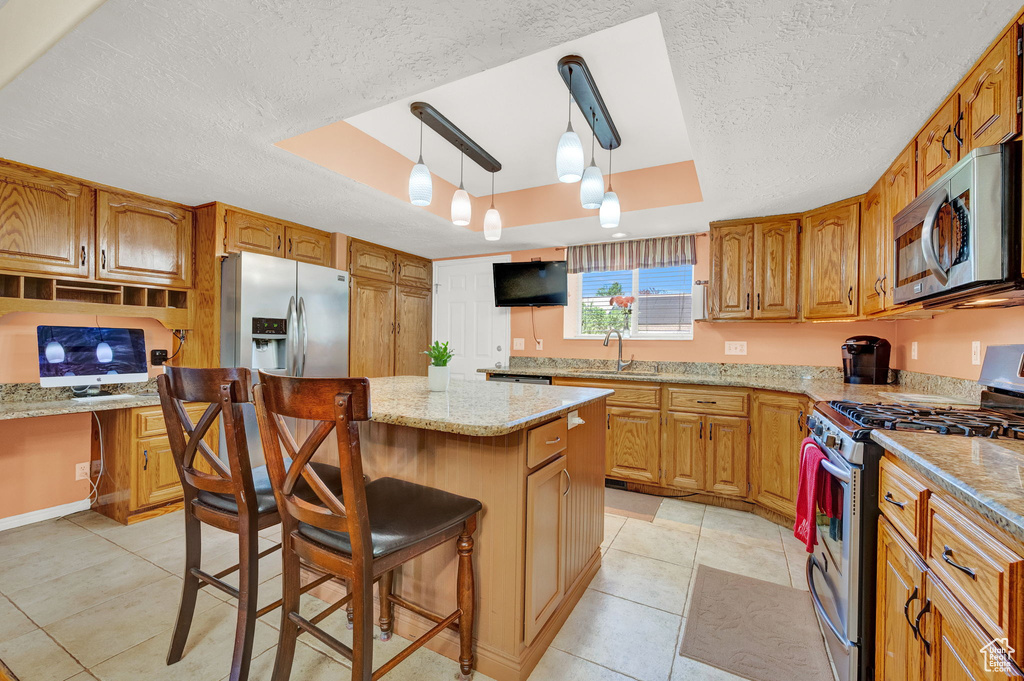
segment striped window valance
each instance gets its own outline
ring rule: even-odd
[[[695,235],[686,235],[580,245],[568,247],[567,251],[568,273],[580,273],[669,267],[696,263]]]

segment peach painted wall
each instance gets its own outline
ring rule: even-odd
[[[929,320],[908,320],[899,322],[899,341],[894,362],[897,367],[918,372],[943,375],[973,380],[979,379],[981,366],[971,364],[971,346],[973,341],[980,341],[983,358],[986,346],[1024,343],[1024,307],[1002,309],[955,310],[937,316]],[[911,359],[911,343],[918,342],[918,360]]]

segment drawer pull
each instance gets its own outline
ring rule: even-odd
[[[83,267],[86,263],[86,247],[83,245],[81,248],[81,258],[80,262]]]
[[[901,509],[905,508],[905,502],[899,502],[895,500],[890,492],[886,492],[884,499],[886,501],[893,505],[894,505]]]
[[[916,615],[914,628],[919,636],[921,641],[924,645],[926,654],[930,655],[931,647],[931,643],[925,637],[920,628],[921,619],[926,613],[930,612],[930,600],[926,600],[925,604],[921,611]]]
[[[717,404],[717,401],[705,400],[697,400],[696,403],[701,404]]]
[[[547,440],[546,443],[548,445],[553,445],[558,443],[562,440],[561,439],[560,437],[557,437],[553,440]]]
[[[146,471],[148,468],[148,450],[144,448],[144,462],[143,471]]]
[[[911,622],[909,615],[909,607],[912,602],[918,598],[918,588],[916,584],[914,589],[908,600],[906,602],[904,608],[904,613],[906,621],[911,628],[915,639],[918,639],[919,631],[913,622]]]
[[[572,482],[571,477],[567,469],[562,469],[562,473],[566,475],[567,484],[566,488],[562,495],[563,497],[567,495],[571,488]]]
[[[949,545],[945,546],[942,554],[942,558],[946,563],[970,576],[972,579],[976,579],[976,574],[974,570],[953,561],[951,557],[953,552]]]

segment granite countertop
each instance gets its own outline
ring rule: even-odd
[[[156,393],[148,394],[128,395],[120,396],[116,399],[107,399],[96,401],[68,399],[29,401],[13,400],[5,400],[0,403],[0,420],[5,420],[46,416],[81,413],[138,407],[148,407],[160,405],[160,399]]]
[[[499,436],[540,423],[612,394],[612,390],[480,381],[452,380],[447,392],[429,392],[427,377],[401,377],[370,378],[371,421],[473,436]]]

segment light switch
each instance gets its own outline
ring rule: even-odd
[[[525,350],[525,338],[513,338],[513,350]]]
[[[747,342],[743,341],[732,341],[730,342],[725,342],[725,355],[747,355]]]
[[[918,342],[911,342],[911,359],[916,360],[918,359]]]

